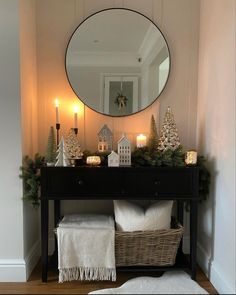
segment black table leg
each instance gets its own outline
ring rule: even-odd
[[[181,224],[182,226],[183,224],[184,216],[183,203],[184,205],[183,201],[177,201],[177,219]]]
[[[60,207],[60,200],[54,200],[54,226],[57,227],[57,225],[60,219],[60,210],[61,212]]]
[[[54,227],[56,228],[60,220],[60,210],[61,212],[60,200],[54,200]],[[57,241],[55,236],[55,248],[54,255],[58,256],[57,255],[57,250],[58,252],[57,245]]]
[[[177,221],[182,225],[183,225],[184,217],[184,212],[183,207],[184,209],[183,205],[184,205],[183,201],[177,201]],[[179,246],[178,253],[182,253],[183,243],[183,238],[182,238]]]
[[[41,202],[41,239],[42,263],[42,282],[47,282],[48,261],[48,211],[49,201],[47,200],[42,199]]]
[[[196,275],[197,261],[196,263],[197,255],[197,228],[198,210],[198,201],[194,201],[196,200],[192,201],[191,200],[190,207],[190,258],[191,270],[192,274],[191,276],[193,280],[196,280]]]

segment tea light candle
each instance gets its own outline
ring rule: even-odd
[[[98,156],[88,156],[86,159],[86,163],[89,165],[93,166],[97,166],[101,164],[101,158]]]
[[[137,144],[136,144],[138,148],[145,147],[146,145],[146,139],[147,139],[145,135],[141,134],[139,136],[138,134],[136,141],[137,139]]]
[[[197,152],[193,150],[189,151],[187,151],[185,155],[185,161],[186,165],[196,165],[197,161]]]
[[[74,106],[74,128],[78,128],[78,106]]]
[[[59,124],[59,101],[57,97],[55,100],[56,114],[56,124]]]

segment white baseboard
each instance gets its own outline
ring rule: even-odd
[[[212,264],[211,269],[211,273],[210,280],[219,294],[236,294],[236,290],[234,289],[235,287],[229,285],[226,278],[225,277],[216,262],[213,261]]]
[[[200,267],[203,271],[207,277],[208,278],[210,278],[211,263],[211,259],[207,252],[205,250],[199,242],[197,245],[197,262]]]
[[[223,274],[223,273],[220,268],[215,261],[211,261],[211,258],[202,246],[202,245],[198,243],[198,250],[197,260],[198,264],[208,278],[219,294],[236,294],[236,291],[233,286],[229,286],[227,282],[227,280]]]
[[[25,260],[23,259],[0,259],[0,282],[26,282],[26,267]]]
[[[38,262],[41,255],[40,246],[40,241],[37,241],[33,246],[29,252],[25,259],[0,259],[0,282],[26,282],[30,275],[32,271]]]
[[[41,244],[39,239],[33,246],[26,257],[25,256],[26,272],[26,279],[27,281],[29,277],[33,270],[37,264],[41,256]]]

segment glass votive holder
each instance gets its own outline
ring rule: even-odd
[[[197,152],[194,150],[189,150],[191,151],[187,151],[185,154],[185,164],[188,165],[196,165],[197,163]]]
[[[86,159],[86,164],[92,166],[97,166],[101,164],[101,158],[98,156],[88,156]]]

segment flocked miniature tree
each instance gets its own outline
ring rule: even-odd
[[[65,146],[64,139],[62,136],[58,146],[57,155],[56,159],[57,159],[55,166],[68,166],[68,159],[66,150]]]
[[[161,135],[159,139],[158,146],[158,150],[163,151],[171,150],[173,151],[177,149],[180,145],[180,142],[177,129],[176,126],[173,113],[171,111],[170,107],[168,107],[165,116],[161,131]]]
[[[150,152],[152,153],[158,149],[158,136],[156,124],[155,120],[153,115],[152,114],[150,128],[150,133],[148,143],[148,147]]]
[[[56,151],[57,149],[56,145],[55,132],[53,127],[51,125],[49,133],[47,146],[46,159],[47,165],[50,166],[54,165],[56,161]]]

